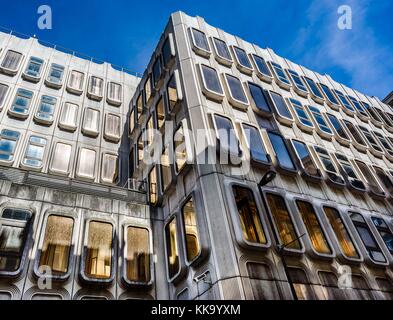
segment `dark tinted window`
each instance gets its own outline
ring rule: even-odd
[[[311,90],[311,91],[314,95],[315,96],[321,99],[323,99],[322,93],[320,91],[313,80],[310,78],[306,77],[303,79],[305,79],[307,83]]]
[[[271,111],[270,107],[268,103],[264,92],[262,88],[259,86],[249,82],[250,83],[248,83],[251,95],[256,107],[260,110],[264,112],[270,113]]]
[[[210,51],[210,49],[206,35],[201,31],[194,28],[192,28],[191,31],[193,35],[194,45],[201,49],[205,50],[206,51]]]
[[[263,142],[259,131],[256,127],[245,124],[243,124],[243,127],[246,138],[249,146],[251,158],[256,161],[265,162],[269,162]]]
[[[292,170],[296,170],[296,168],[294,164],[291,156],[288,150],[284,139],[281,135],[271,132],[268,133],[268,134],[276,156],[278,162],[280,167],[284,169]]]
[[[304,143],[297,140],[291,140],[297,155],[306,173],[312,176],[320,176],[319,170],[317,168],[312,158],[307,146]]]
[[[218,75],[216,70],[212,68],[205,65],[201,65],[202,75],[204,79],[205,83],[207,89],[218,94],[223,94],[223,92],[219,79]]]
[[[276,110],[280,116],[293,120],[292,116],[283,97],[280,94],[270,91],[271,96]]]
[[[217,38],[213,38],[213,39],[217,53],[220,57],[225,59],[228,60],[232,60],[228,47],[224,41],[220,39]]]
[[[245,51],[243,49],[234,46],[233,48],[238,61],[240,65],[241,65],[247,68],[252,69],[251,63],[250,62]]]
[[[266,76],[271,77],[271,74],[265,61],[263,58],[254,54],[253,57],[257,68],[260,73]]]

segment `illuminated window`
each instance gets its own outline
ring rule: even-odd
[[[329,137],[333,135],[333,133],[325,119],[323,115],[319,109],[313,106],[308,106],[308,110],[309,110],[311,114],[317,129],[319,133],[326,137]]]
[[[359,254],[356,248],[353,240],[349,233],[347,228],[339,212],[335,208],[329,207],[324,207],[324,211],[327,217],[337,239],[341,250],[344,255],[349,258],[353,258],[357,259],[360,258]]]
[[[293,222],[284,199],[282,196],[276,194],[268,193],[267,192],[266,197],[269,208],[270,213],[273,218],[280,244],[281,245],[286,248],[297,250],[301,250],[302,246],[299,240],[299,237],[297,233]]]
[[[166,244],[167,262],[169,279],[173,278],[179,273],[180,269],[179,253],[177,235],[177,227],[176,216],[165,226],[165,236]]]
[[[295,90],[301,94],[303,94],[303,95],[308,93],[307,87],[306,86],[301,78],[298,73],[292,70],[288,69],[287,71],[295,87]]]
[[[149,200],[152,205],[153,205],[157,204],[158,200],[158,192],[157,177],[157,173],[156,166],[152,166],[154,167],[150,170],[148,178],[149,186]]]
[[[102,159],[101,170],[101,180],[104,182],[109,183],[111,184],[116,183],[118,176],[118,156],[114,154],[107,153],[103,153]]]
[[[336,153],[335,152],[335,156],[342,170],[346,174],[348,181],[352,187],[359,190],[364,191],[366,188],[363,182],[362,181],[355,172],[350,162],[347,157],[342,154]]]
[[[248,82],[248,85],[252,99],[253,103],[258,111],[262,112],[262,113],[270,115],[271,113],[271,109],[267,100],[266,94],[262,88],[254,83]]]
[[[57,142],[53,151],[53,156],[51,166],[51,171],[54,172],[64,174],[68,174],[70,164],[72,147],[71,145],[59,142]]]
[[[284,99],[281,95],[275,92],[271,91],[269,91],[270,96],[276,111],[279,117],[286,119],[290,120],[288,121],[293,121],[293,118],[288,108],[287,104]]]
[[[309,92],[311,93],[312,98],[316,99],[318,102],[322,102],[324,98],[321,92],[314,81],[310,78],[308,77],[304,77],[304,79],[309,88]]]
[[[196,259],[200,255],[201,249],[198,229],[197,222],[197,215],[194,203],[192,196],[184,205],[182,209],[182,217],[184,230],[185,234],[186,256],[188,262],[190,263]]]
[[[225,76],[226,82],[228,86],[230,97],[230,102],[236,106],[240,105],[241,106],[248,105],[249,103],[248,99],[244,91],[243,85],[239,79],[231,75],[227,74],[223,75]]]
[[[78,109],[78,105],[72,103],[66,102],[65,102],[62,109],[59,121],[59,127],[65,130],[74,131],[75,131],[77,127]]]
[[[81,94],[83,91],[84,80],[85,76],[84,73],[74,70],[72,70],[69,76],[67,87],[67,89],[71,92],[78,94]]]
[[[110,223],[95,221],[90,221],[88,225],[88,230],[85,260],[85,275],[90,278],[97,279],[108,279],[111,277],[112,269],[112,255],[113,227]]]
[[[26,118],[28,116],[33,96],[33,92],[31,91],[19,88],[16,93],[15,97],[8,111],[11,115],[18,117]]]
[[[42,168],[44,156],[47,143],[47,139],[41,137],[35,136],[31,135],[33,136],[30,136],[23,160],[22,159],[22,164],[26,166],[38,168]]]
[[[74,222],[73,218],[55,215],[50,215],[47,219],[47,221],[45,233],[39,261],[39,267],[44,266],[49,266],[53,274],[58,275],[66,274],[69,269],[69,265],[70,251],[72,243],[72,238]]]
[[[23,57],[21,53],[12,50],[8,50],[5,56],[2,61],[1,66],[2,69],[11,73],[15,75],[18,70]]]
[[[291,154],[290,154],[285,141],[283,137],[279,134],[274,133],[272,132],[268,132],[268,135],[272,146],[275,153],[278,164],[282,169],[287,170],[293,171],[297,169],[293,161]]]
[[[164,126],[165,120],[165,115],[164,102],[161,96],[160,98],[156,105],[156,113],[155,111],[157,127],[159,130]]]
[[[31,80],[35,82],[38,82],[41,76],[42,71],[44,63],[44,60],[41,59],[36,57],[30,57],[29,61],[23,74],[23,78]]]
[[[176,172],[178,173],[183,169],[187,162],[187,150],[185,133],[182,124],[176,131],[174,135],[174,149]]]
[[[82,132],[86,135],[94,137],[98,136],[99,132],[100,115],[100,111],[92,108],[86,108],[84,114],[83,122],[82,127]]]
[[[21,209],[5,208],[0,215],[0,272],[15,272],[20,268],[22,259],[25,249],[27,239],[30,228],[30,224],[32,217],[32,213],[29,211]]]
[[[212,38],[213,45],[216,55],[217,60],[227,65],[233,64],[232,63],[232,58],[230,54],[230,52],[226,43],[222,40],[215,37]]]
[[[250,152],[251,159],[257,162],[270,163],[270,158],[267,153],[259,129],[253,126],[243,123],[242,126],[244,134],[245,139]]]
[[[192,42],[194,50],[200,53],[204,52],[205,55],[207,55],[211,52],[207,37],[206,37],[205,33],[195,28],[190,28],[191,34]]]
[[[340,91],[338,90],[334,90],[334,91],[338,97],[341,103],[344,107],[344,111],[348,114],[352,115],[355,111],[355,110],[351,104],[348,100],[346,96]]]
[[[267,242],[266,238],[261,221],[260,217],[260,213],[257,207],[253,192],[247,188],[236,185],[232,187],[232,188],[239,216],[240,222],[241,227],[244,239],[251,243],[266,244]]]
[[[34,119],[38,122],[40,122],[46,124],[52,124],[52,123],[54,119],[54,113],[57,102],[56,98],[45,95],[42,95],[36,112],[34,116]]]
[[[77,167],[76,174],[79,177],[89,179],[94,179],[95,172],[96,152],[95,150],[85,148],[81,148],[79,154]]]
[[[249,59],[246,52],[242,49],[236,46],[232,46],[233,51],[235,56],[238,68],[242,71],[244,71],[248,73],[252,72],[253,69]]]
[[[120,133],[121,127],[120,129],[121,123],[120,116],[114,114],[108,113],[105,116],[104,136],[105,138],[114,142],[118,142],[120,139]]]
[[[393,255],[393,235],[388,226],[386,222],[381,218],[375,217],[371,218],[374,224],[385,244],[391,254]]]
[[[332,254],[332,252],[325,234],[324,233],[317,215],[313,207],[309,202],[297,200],[296,203],[304,224],[305,225],[312,245],[315,251],[321,254]]]
[[[285,85],[290,86],[291,84],[281,65],[278,64],[274,62],[271,62],[272,68],[275,76],[278,81],[279,85],[280,83]]]
[[[171,171],[169,153],[169,149],[167,145],[164,149],[160,159],[161,177],[161,183],[162,191],[165,191],[171,183],[172,177]]]
[[[355,213],[350,213],[350,217],[369,255],[372,260],[379,263],[385,263],[386,259],[384,255],[378,245],[373,234],[371,232],[367,224],[362,215]]]
[[[8,162],[9,163],[13,161],[17,145],[20,137],[20,133],[16,131],[6,129],[2,129],[0,135],[0,161]]]
[[[370,189],[370,191],[374,194],[378,196],[384,196],[385,194],[380,184],[377,179],[364,162],[357,160],[355,160],[356,164],[361,172]]]
[[[289,267],[288,270],[288,280],[292,282],[295,291],[296,297],[299,300],[312,300],[314,299],[314,295],[310,285],[310,283],[305,273],[302,269]]]
[[[117,106],[121,104],[122,102],[122,87],[120,84],[112,82],[109,82],[107,86],[107,102],[110,104]]]
[[[320,172],[315,163],[312,157],[306,144],[298,140],[292,140],[292,144],[293,146],[300,163],[301,163],[303,169],[308,176],[319,178],[321,176]]]
[[[60,88],[62,84],[65,70],[64,66],[54,63],[52,63],[49,70],[45,83],[50,86],[52,86],[56,88]]]
[[[126,275],[127,280],[131,282],[142,283],[147,283],[151,280],[150,269],[150,249],[149,231],[145,228],[130,226],[129,225],[126,229],[125,263]]]
[[[101,78],[94,76],[90,76],[89,80],[88,89],[88,96],[93,99],[100,100],[102,99],[103,94],[103,90],[104,80]]]
[[[296,100],[297,99],[290,98],[288,100],[294,111],[296,117],[300,126],[300,128],[311,130],[315,127],[314,126],[306,111],[300,101]]]

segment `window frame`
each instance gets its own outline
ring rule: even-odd
[[[2,60],[0,64],[0,71],[1,71],[5,74],[11,76],[15,76],[18,72],[20,68],[24,58],[25,57],[24,54],[13,49],[7,49],[7,50],[2,58]],[[13,52],[19,54],[20,58],[17,64],[16,68],[13,69],[3,66],[4,61],[5,63],[5,57],[6,59],[7,55],[9,52]]]
[[[155,164],[154,163],[148,172],[147,176],[148,184],[148,198],[149,204],[153,206],[157,206],[159,202],[159,195],[160,197],[159,191],[160,185],[158,179],[159,179],[158,174],[157,165]],[[155,193],[152,193],[152,191],[151,185],[152,185],[150,177],[154,170],[155,172],[155,177],[156,183],[155,181],[156,186],[155,195],[156,198],[155,201],[152,201],[151,199],[151,195]]]
[[[118,180],[119,180],[119,155],[113,152],[107,152],[103,151],[101,157],[99,167],[100,172],[99,174],[101,183],[111,185],[116,185]],[[106,155],[116,157],[115,176],[115,177],[114,181],[107,181],[107,179],[104,179],[103,172],[104,163],[104,159]]]
[[[116,270],[118,256],[116,254],[117,249],[116,228],[115,224],[112,220],[99,217],[90,217],[83,221],[84,226],[83,227],[82,251],[80,259],[79,268],[79,274],[81,278],[84,282],[90,283],[103,284],[109,284],[113,282],[117,272],[117,268]],[[111,270],[109,278],[103,279],[92,278],[86,275],[85,271],[87,254],[87,248],[88,240],[90,225],[91,222],[96,222],[100,223],[109,224],[112,226],[111,255]]]
[[[84,135],[94,137],[92,138],[96,138],[99,135],[100,131],[101,115],[100,110],[92,107],[85,107],[83,114],[82,124],[81,129],[81,131]],[[91,128],[86,128],[86,115],[88,111],[92,111],[96,113],[98,113],[97,130],[95,131]]]
[[[347,130],[348,133],[351,138],[351,143],[357,150],[361,152],[365,152],[369,149],[368,144],[363,135],[360,131],[356,126],[355,124],[350,121],[346,119],[343,119],[342,122]],[[364,144],[360,144],[355,138],[353,134],[353,131],[355,131],[357,136],[361,139]],[[348,127],[348,124],[350,124],[351,128]]]
[[[273,76],[269,68],[267,61],[262,57],[256,54],[252,53],[251,55],[250,53],[251,60],[254,65],[255,71],[256,69],[256,74],[260,80],[261,80],[268,83],[272,83],[273,79]],[[266,69],[269,73],[270,74],[267,74],[261,71],[259,65],[257,61],[259,58],[263,64],[264,64]]]
[[[115,106],[119,106],[122,104],[123,90],[122,84],[118,82],[114,81],[107,81],[106,90],[106,100],[108,104]],[[109,93],[110,91],[110,86],[111,84],[115,84],[115,85],[119,86],[120,98],[120,100],[116,100],[111,98]]]
[[[160,175],[160,184],[161,190],[163,194],[168,190],[169,190],[175,181],[175,176],[173,173],[172,169],[171,160],[173,157],[171,153],[171,144],[167,144],[162,146],[162,149],[160,155],[160,162],[159,166],[160,170],[159,169]],[[167,152],[168,164],[167,170],[169,170],[169,176],[170,174],[169,180],[165,186],[164,182],[164,178],[163,169],[164,171],[162,157],[166,156],[165,155],[165,151]]]
[[[64,80],[66,71],[66,67],[60,64],[53,62],[52,62],[49,67],[45,78],[45,85],[52,88],[56,89],[60,89],[62,87]],[[59,82],[55,82],[49,79],[50,75],[54,68],[56,68],[56,71],[60,72],[61,69],[61,77],[59,78]]]
[[[93,181],[95,180],[97,168],[97,160],[98,154],[97,150],[92,147],[88,146],[86,146],[81,145],[78,149],[76,165],[75,170],[75,177],[82,180]],[[95,153],[94,158],[94,162],[92,168],[93,174],[91,175],[87,175],[83,173],[80,172],[81,161],[82,153],[83,150],[93,151]]]
[[[319,88],[317,84],[311,77],[307,76],[302,76],[302,78],[308,89],[311,99],[319,104],[323,104],[325,99],[323,94]],[[310,82],[313,84],[318,91],[319,93],[319,95],[316,94],[312,88],[310,84]]]
[[[163,41],[161,49],[162,63],[163,68],[168,72],[173,65],[175,56],[176,56],[176,51],[174,43],[173,35],[172,33],[168,33],[168,34],[164,41]],[[166,44],[168,44],[169,48],[169,55],[170,53],[169,60],[167,61],[165,61],[164,54],[164,50],[163,50]]]
[[[176,176],[180,174],[188,165],[193,163],[193,147],[191,138],[192,139],[189,134],[188,135],[189,131],[187,120],[183,119],[174,130],[172,138],[173,142],[172,146],[173,146],[174,171]],[[176,149],[176,144],[174,140],[174,138],[180,127],[181,127],[183,131],[184,141],[186,153],[186,157],[184,165],[179,169],[177,165],[177,161],[176,152],[175,147]]]
[[[154,268],[153,245],[153,237],[151,228],[147,225],[139,223],[131,222],[125,222],[122,226],[123,245],[121,249],[122,255],[121,253],[122,260],[121,277],[123,281],[127,286],[132,287],[147,287],[151,286],[154,282],[155,275],[154,272]],[[148,282],[132,281],[127,278],[126,255],[128,247],[127,236],[127,232],[129,227],[134,228],[144,229],[148,231],[149,262],[150,278]]]
[[[5,91],[4,95],[2,99],[1,101],[0,99],[0,111],[5,107],[3,106],[7,105],[7,101],[10,94],[10,90],[11,92],[9,85],[1,82],[0,85],[1,86],[5,87],[6,88]]]
[[[293,151],[296,156],[296,160],[297,164],[300,169],[301,173],[304,178],[309,179],[315,182],[320,182],[323,178],[323,176],[313,153],[311,152],[310,147],[307,143],[298,139],[291,138],[290,140],[290,144]],[[298,143],[303,144],[307,151],[312,162],[318,173],[318,175],[312,175],[308,173],[301,160],[298,152],[296,146],[295,148],[294,142]]]
[[[104,116],[104,138],[105,138],[111,142],[116,143],[117,143],[120,141],[121,137],[121,118],[120,114],[118,114],[111,112],[107,112]],[[119,123],[119,134],[118,136],[107,132],[107,125],[108,117],[115,117],[118,119]]]
[[[219,63],[224,65],[225,66],[231,67],[233,63],[233,59],[231,55],[230,50],[226,42],[223,40],[217,37],[214,37],[214,36],[210,38],[211,40],[212,46],[214,50],[215,56],[215,58]],[[226,57],[221,56],[217,47],[216,41],[218,41],[224,43],[226,47],[228,55],[231,58],[229,59]]]
[[[340,101],[341,108],[344,112],[346,114],[351,117],[354,117],[356,110],[346,95],[341,91],[337,89],[333,89],[334,94],[335,94],[338,99],[339,103]],[[343,102],[344,100],[345,102],[345,103]],[[349,109],[348,107],[349,105]]]
[[[254,112],[262,116],[267,118],[271,118],[272,117],[272,113],[271,102],[270,104],[268,93],[267,95],[266,90],[259,85],[253,82],[249,81],[248,80],[247,84],[249,96],[249,101],[252,108]],[[263,110],[258,107],[251,89],[251,87],[255,87],[258,88],[263,96],[265,103],[269,110]]]
[[[62,107],[60,111],[58,122],[58,127],[64,130],[68,131],[75,132],[78,127],[79,123],[78,125],[79,112],[80,106],[74,102],[64,101]],[[67,104],[73,106],[76,110],[74,118],[74,123],[72,124],[68,123],[64,123],[62,120],[63,114],[65,112]]]
[[[378,235],[384,244],[385,245],[385,249],[393,256],[393,249],[389,248],[382,234],[382,232],[389,233],[392,237],[393,239],[393,234],[391,229],[388,223],[385,218],[378,216],[374,215],[370,217],[372,222],[373,227],[377,230]],[[386,226],[377,225],[375,220],[377,219],[380,219]]]
[[[308,95],[309,93],[306,85],[301,77],[295,70],[291,69],[287,68],[289,69],[286,69],[287,75],[291,82],[294,90],[297,94],[305,98],[309,96]],[[298,86],[297,82],[294,79],[294,77],[297,77],[304,87],[305,90],[304,90]]]
[[[384,188],[379,180],[379,177],[377,177],[369,165],[365,162],[361,160],[355,158],[354,163],[359,173],[361,178],[367,187],[367,192],[372,196],[376,198],[383,199],[386,197],[386,193]],[[382,192],[376,192],[369,182],[365,175],[361,169],[358,163],[362,164],[371,176],[372,179],[374,179],[378,189]]]
[[[184,267],[182,262],[183,260],[183,252],[181,249],[181,237],[179,237],[179,230],[182,230],[178,227],[181,227],[179,223],[179,219],[175,213],[172,213],[168,218],[164,225],[163,231],[164,237],[165,260],[166,270],[166,276],[169,283],[174,283],[176,279],[178,279],[181,274],[182,274],[183,270]],[[170,278],[169,265],[168,261],[169,263],[167,236],[166,232],[167,227],[175,220],[175,224],[176,230],[175,229],[176,243],[176,248],[178,255],[177,254],[179,264],[178,271],[171,277]]]
[[[46,162],[48,152],[50,145],[50,139],[37,135],[33,133],[28,137],[27,142],[24,151],[23,156],[20,162],[20,167],[25,168],[30,170],[41,171],[44,166]],[[41,160],[41,165],[37,167],[38,166],[27,165],[29,164],[24,163],[25,160],[27,156],[28,149],[30,145],[34,145],[36,146],[43,147],[44,148],[43,155]],[[35,137],[46,140],[46,144],[37,143],[39,142],[32,142],[30,141],[32,137]]]
[[[25,80],[30,81],[35,83],[39,82],[43,73],[43,71],[45,67],[45,61],[42,59],[34,56],[30,56],[25,68],[25,69],[22,74],[22,78]],[[30,65],[30,63],[34,63],[39,64],[39,68],[38,75],[35,76],[27,73]]]
[[[40,235],[38,240],[37,253],[34,260],[33,272],[37,277],[42,278],[52,279],[56,281],[64,281],[68,279],[74,271],[74,264],[76,255],[77,229],[78,218],[76,214],[68,212],[60,211],[48,210],[44,215],[43,223],[42,223]],[[67,272],[61,275],[51,273],[49,274],[42,274],[39,270],[40,265],[40,261],[42,254],[42,249],[45,239],[46,232],[48,224],[48,220],[50,216],[55,216],[64,218],[68,218],[73,220],[73,224],[71,234],[70,244],[69,251],[67,268]]]
[[[202,91],[206,97],[213,100],[217,102],[222,102],[225,96],[224,92],[224,88],[222,82],[220,78],[221,78],[219,74],[216,69],[212,67],[205,64],[198,64],[197,66],[199,73],[202,86]],[[220,92],[216,92],[208,88],[203,71],[203,67],[210,68],[208,69],[214,70],[217,76],[218,82],[219,85],[221,89],[221,94]]]
[[[373,164],[370,168],[374,175],[376,175],[381,183],[384,185],[384,190],[390,195],[389,198],[392,198],[393,196],[393,176],[381,167],[377,165]],[[388,187],[380,176],[377,171],[379,171],[385,176],[384,178],[389,180],[389,185]]]
[[[361,100],[359,100],[359,102],[365,110],[366,112],[369,116],[370,122],[376,126],[376,127],[381,128],[383,127],[383,122],[381,118],[378,113],[376,113],[373,106],[368,103]]]
[[[290,175],[297,175],[298,171],[298,168],[293,154],[287,139],[286,140],[285,136],[275,130],[266,130],[267,134],[269,143],[269,148],[274,154],[275,163],[274,164],[277,170],[285,174]],[[294,168],[288,168],[283,166],[278,156],[277,155],[275,148],[270,138],[270,134],[273,135],[280,137],[283,143],[287,153],[292,163],[293,167]]]
[[[367,123],[370,119],[367,112],[357,99],[352,96],[348,95],[347,98],[354,107],[355,112],[356,110],[355,114],[360,120]]]
[[[208,39],[208,38],[205,32],[201,30],[194,27],[189,27],[189,32],[191,39],[191,46],[193,51],[197,54],[205,58],[209,58],[212,52],[211,49]],[[195,37],[193,32],[194,30],[201,33],[205,37],[208,50],[204,49],[206,48],[199,47],[196,43]]]
[[[325,180],[326,181],[332,185],[336,187],[338,187],[337,186],[341,188],[345,186],[345,180],[341,173],[340,169],[337,165],[333,159],[331,155],[326,148],[314,145],[312,147],[313,152],[315,155],[318,162],[318,166],[323,170],[321,170]],[[322,160],[322,158],[328,159],[335,170],[335,172],[334,172],[327,168]],[[318,151],[317,152],[317,148],[323,150],[327,153],[325,154]]]
[[[374,109],[375,109],[382,120],[383,122],[383,126],[389,133],[393,133],[393,115],[380,109],[375,107]]]
[[[24,119],[28,118],[31,112],[34,102],[36,94],[31,90],[25,89],[20,87],[15,90],[15,94],[11,104],[10,105],[7,111],[8,114],[12,117],[23,119]],[[16,104],[18,97],[21,97],[28,100],[27,106],[23,106],[24,112],[15,111],[15,106],[18,108],[22,108]]]
[[[289,79],[287,74],[282,66],[278,63],[274,61],[269,61],[269,64],[271,68],[272,73],[274,76],[275,81],[279,87],[285,90],[287,90],[289,91],[292,86],[291,80]],[[282,80],[282,76],[279,76],[277,70],[278,69],[280,69],[285,77],[285,78],[287,81],[286,82]]]
[[[247,109],[250,104],[248,97],[245,90],[243,82],[237,77],[231,74],[225,73],[222,76],[224,80],[228,94],[227,98],[228,98],[229,103],[234,107],[239,108],[243,110],[247,110]],[[238,99],[233,96],[232,88],[231,87],[228,80],[228,76],[234,79],[240,87],[242,91],[245,101],[238,100]]]
[[[288,200],[286,198],[285,193],[281,191],[277,191],[264,188],[262,191],[263,199],[267,213],[269,216],[269,220],[271,223],[271,228],[273,229],[273,233],[278,246],[286,245],[280,242],[282,242],[279,231],[276,224],[275,219],[269,204],[267,196],[270,194],[280,197],[284,202],[285,207],[289,218],[294,230],[296,238],[295,238],[298,242],[301,248],[299,249],[292,249],[288,247],[283,246],[282,250],[289,254],[301,255],[306,252],[306,248],[303,239],[299,236],[301,235],[300,231],[293,214],[292,209],[288,204]]]
[[[166,94],[169,112],[171,114],[175,114],[178,106],[183,100],[183,91],[181,85],[180,75],[178,70],[176,69],[169,78],[166,88]],[[173,79],[176,84],[176,93],[177,99],[174,105],[172,106],[171,107],[171,102],[169,94],[169,85],[172,79]]]
[[[74,154],[73,156],[75,145],[67,141],[57,140],[59,141],[53,141],[52,144],[51,154],[49,167],[48,171],[53,174],[63,175],[64,176],[68,176],[70,173],[73,166]],[[58,168],[53,168],[53,163],[56,156],[55,150],[56,151],[57,144],[60,144],[65,145],[70,147],[70,152],[68,164],[67,169],[66,171],[57,169]]]
[[[273,106],[274,114],[279,122],[287,126],[292,126],[292,124],[294,121],[294,119],[291,111],[286,100],[281,94],[277,92],[272,90],[268,90],[267,92],[271,103]],[[278,108],[277,108],[275,100],[273,98],[272,93],[273,93],[280,96],[284,102],[285,105],[288,112],[291,116],[291,118],[289,118],[285,116],[280,113]]]
[[[69,93],[75,94],[78,95],[82,95],[85,86],[86,78],[86,73],[75,69],[71,69],[69,72],[67,80],[66,89]],[[70,84],[71,79],[72,75],[75,71],[75,73],[80,73],[82,76],[80,87],[72,87]]]
[[[287,98],[287,101],[290,106],[291,107],[293,116],[296,124],[299,128],[301,130],[308,133],[312,133],[314,131],[315,127],[314,123],[306,109],[304,105],[298,100],[294,98]],[[298,109],[300,109],[304,112],[307,117],[306,121],[310,122],[311,126],[306,124],[303,122],[303,118],[300,117],[298,113]],[[299,104],[293,102],[297,101]]]
[[[268,223],[265,215],[263,214],[264,210],[264,206],[261,198],[255,187],[245,182],[241,182],[231,179],[224,182],[226,187],[225,190],[227,200],[230,204],[229,208],[231,219],[233,223],[233,227],[235,234],[236,241],[242,248],[247,249],[251,249],[256,250],[265,251],[272,246],[272,240],[268,231]],[[243,231],[241,227],[241,222],[239,212],[238,210],[234,193],[234,187],[238,187],[242,189],[247,189],[253,196],[257,212],[264,236],[266,240],[266,243],[253,242],[249,241],[244,238]]]
[[[333,110],[338,111],[340,108],[340,103],[330,87],[324,83],[318,82],[317,85],[322,93],[322,94],[324,97],[326,102]],[[337,103],[336,103],[330,99],[328,93],[335,99]]]
[[[361,125],[357,125],[357,128],[360,133],[362,136],[364,141],[367,143],[368,149],[374,156],[378,158],[382,158],[384,154],[384,149],[382,145],[380,143],[374,136],[370,130],[366,127]],[[374,144],[371,143],[368,137],[368,134],[371,138],[371,139],[375,141],[380,150],[376,149],[374,145]]]
[[[28,258],[28,253],[32,244],[32,240],[31,236],[33,231],[33,226],[36,212],[29,208],[22,206],[17,207],[13,205],[9,206],[5,206],[1,208],[0,218],[0,222],[5,220],[8,222],[7,226],[16,227],[24,227],[24,238],[23,242],[24,247],[20,254],[20,260],[18,269],[14,271],[0,271],[0,275],[5,277],[14,278],[20,275],[23,271],[25,267],[26,261]],[[21,221],[14,219],[3,218],[3,214],[6,209],[13,210],[21,210],[29,212],[30,216],[28,220]],[[1,222],[0,227],[5,224]]]
[[[326,118],[325,113],[321,111],[318,107],[309,105],[304,106],[314,124],[315,130],[321,138],[325,139],[326,140],[331,141],[334,135],[334,133],[330,125],[330,121]],[[329,129],[331,133],[329,133],[321,129],[321,126],[317,120],[317,119],[315,115],[316,114],[321,118],[325,124],[325,126]],[[313,111],[309,107],[314,108],[319,112]]]
[[[2,159],[0,161],[1,164],[5,166],[12,166],[15,160],[15,156],[18,152],[21,141],[23,137],[21,132],[15,130],[4,128],[0,130],[0,140],[5,139],[9,141],[14,141],[15,145],[14,149],[12,153],[8,153],[11,158],[10,160],[6,160]],[[12,133],[13,135],[12,136],[8,133]],[[0,151],[1,154],[4,151]]]
[[[373,130],[375,131],[372,131],[372,134],[381,146],[384,154],[383,154],[389,161],[393,162],[393,145],[390,140],[377,131]],[[387,147],[385,145],[383,142],[383,141],[386,143]]]
[[[87,94],[87,95],[90,99],[98,101],[101,101],[103,97],[105,84],[105,80],[101,77],[93,75],[91,75],[88,77]],[[100,92],[98,94],[94,93],[91,92],[91,88],[90,87],[93,80],[93,78],[95,78],[99,80],[97,81],[101,81],[101,85],[99,89]]]
[[[55,97],[44,94],[42,94],[39,100],[38,105],[35,111],[34,116],[34,121],[38,123],[50,126],[55,120],[56,109],[58,108],[58,103],[59,99]],[[53,112],[51,115],[48,113],[44,113],[41,111],[41,106],[43,102],[47,104],[49,104],[53,106]],[[46,119],[39,115],[42,114],[48,114],[46,115],[53,117],[50,119]],[[50,103],[47,101],[42,101],[45,99],[49,100],[48,99],[48,98],[54,102],[55,103]]]
[[[326,117],[329,122],[331,128],[334,134],[334,137],[337,142],[344,146],[348,146],[351,144],[352,140],[351,141],[350,136],[348,133],[346,129],[342,123],[341,119],[340,119],[335,115],[332,113],[328,112],[324,114],[326,115]],[[342,137],[337,130],[335,126],[332,122],[330,117],[334,117],[335,119],[338,123],[340,125],[341,129],[347,137],[347,138]]]
[[[341,174],[344,179],[349,187],[354,191],[356,191],[362,193],[366,192],[367,189],[357,169],[357,165],[356,167],[351,160],[345,155],[339,152],[335,152],[330,154],[333,159],[336,163],[339,168]],[[357,178],[351,177],[349,176],[343,165],[349,166],[352,170],[356,177]],[[361,183],[362,187],[357,186],[356,184],[358,184]],[[346,159],[341,159],[344,158]]]
[[[254,70],[252,66],[251,62],[246,51],[240,47],[236,45],[230,45],[230,49],[234,58],[235,64],[238,70],[247,75],[252,75],[252,74]],[[237,50],[242,51],[240,52],[244,53],[246,59],[247,59],[249,66],[243,65],[240,61],[239,57],[237,53]]]

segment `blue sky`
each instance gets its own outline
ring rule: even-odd
[[[237,0],[194,1],[188,0],[154,0],[144,1],[122,0],[78,0],[14,0],[3,2],[0,14],[0,25],[29,35],[36,34],[39,39],[45,40],[124,67],[137,72],[143,72],[171,12],[181,10],[191,15],[200,15],[209,23],[222,29],[263,47],[270,47],[279,54],[291,60],[323,74],[328,73],[336,80],[367,94],[383,97],[393,90],[393,22],[392,24],[393,1],[383,0],[315,0]],[[51,5],[53,16],[53,30],[39,30],[37,26],[37,8],[44,4]],[[337,26],[338,15],[337,8],[343,4],[351,5],[352,11],[352,30],[339,30]]]

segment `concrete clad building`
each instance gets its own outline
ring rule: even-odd
[[[0,297],[6,299],[392,299],[393,236],[392,232],[393,160],[393,112],[377,98],[368,96],[277,55],[272,49],[259,47],[207,24],[203,19],[176,12],[171,17],[141,79],[104,63],[98,63],[49,47],[35,39],[24,39],[8,34],[0,34]]]

